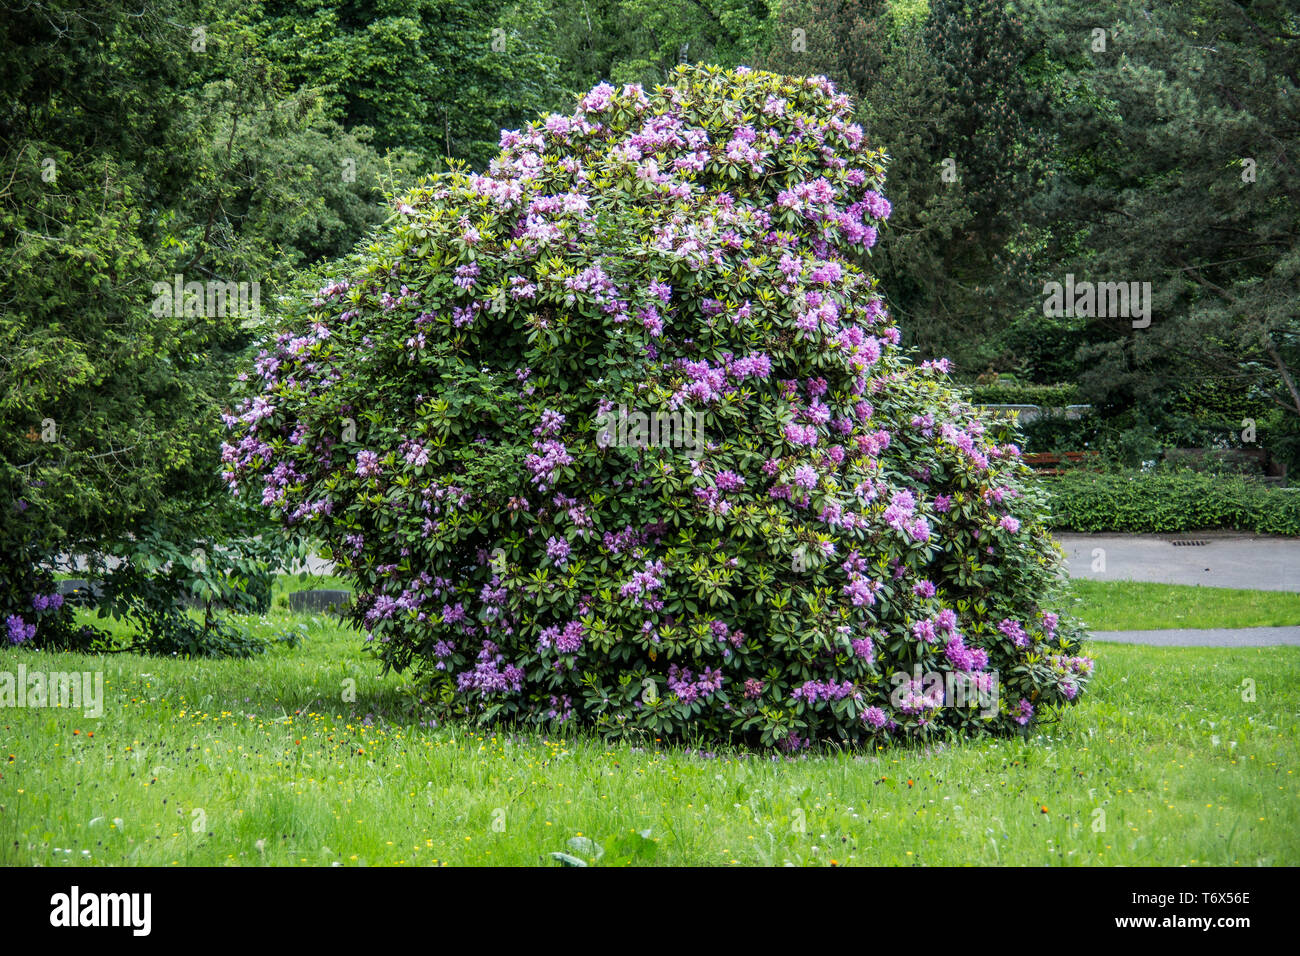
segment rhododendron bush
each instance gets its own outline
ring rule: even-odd
[[[615,734],[690,735],[796,748],[824,739],[854,742],[1017,731],[1080,695],[1093,664],[1079,653],[1079,632],[1047,606],[1060,581],[1060,554],[1042,525],[1043,497],[1030,481],[1009,425],[981,421],[948,384],[945,361],[910,362],[866,263],[891,206],[883,196],[884,155],[853,121],[850,102],[823,78],[795,79],[742,69],[682,68],[664,89],[596,87],[575,110],[502,135],[502,153],[482,175],[455,169],[406,194],[372,244],[344,264],[263,352],[244,383],[250,392],[227,418],[226,477],[235,493],[257,497],[289,526],[315,531],[358,591],[353,616],[387,667],[414,668],[434,685],[426,699],[440,711],[529,724],[577,723]]]

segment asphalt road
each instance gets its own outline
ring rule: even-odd
[[[1161,646],[1206,647],[1250,647],[1283,645],[1300,646],[1300,627],[1251,627],[1227,629],[1176,629],[1090,632],[1088,640]]]
[[[1061,534],[1058,538],[1067,555],[1070,577],[1109,581],[1129,580],[1161,583],[1300,592],[1300,539],[1214,532],[1193,535],[1093,535]],[[1174,545],[1174,539],[1207,543],[1193,545]]]

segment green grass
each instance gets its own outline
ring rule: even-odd
[[[605,849],[601,863],[812,865],[918,864],[1289,865],[1300,863],[1300,794],[1295,773],[1300,742],[1300,648],[1193,649],[1095,646],[1098,674],[1083,702],[1030,739],[965,742],[927,752],[902,749],[781,759],[731,752],[712,758],[647,741],[640,747],[579,737],[491,734],[456,725],[428,728],[406,713],[403,683],[395,674],[381,678],[354,635],[326,617],[292,617],[277,609],[254,625],[264,635],[298,626],[305,642],[247,661],[207,661],[0,651],[0,670],[103,670],[106,708],[98,720],[64,709],[0,709],[0,865],[538,864],[581,835]],[[1255,681],[1255,699],[1242,700],[1245,678]],[[343,698],[355,680],[355,702]]]
[[[299,591],[318,590],[354,590],[354,585],[345,578],[334,575],[315,575],[305,573],[298,575],[282,574],[277,576],[272,591],[272,610],[288,611],[288,595]]]
[[[1193,628],[1223,628],[1300,625],[1300,594],[1288,592],[1215,588],[1191,585],[1172,585],[1126,581],[1108,582],[1074,579],[1071,586],[1079,600],[1072,611],[1094,630],[1129,630]]]

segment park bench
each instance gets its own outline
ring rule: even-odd
[[[1098,457],[1098,453],[1094,451],[1068,451],[1055,453],[1032,453],[1023,455],[1023,461],[1034,469],[1036,473],[1044,475],[1059,475],[1072,468],[1082,467]]]

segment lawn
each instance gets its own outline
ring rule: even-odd
[[[5,709],[0,718],[0,863],[25,865],[174,864],[552,864],[557,851],[601,863],[810,865],[919,864],[1292,865],[1300,863],[1300,787],[1295,774],[1300,737],[1300,648],[1195,649],[1097,645],[1098,675],[1083,703],[1030,739],[983,741],[935,748],[785,758],[629,743],[607,744],[585,737],[493,734],[455,725],[427,727],[406,712],[404,683],[363,656],[357,638],[327,617],[294,617],[277,608],[255,626],[265,636],[295,626],[304,638],[297,648],[278,647],[259,659],[207,661],[0,651],[0,670],[103,670],[105,677],[104,715],[96,720],[66,709]]]
[[[1105,582],[1077,579],[1071,583],[1079,602],[1072,611],[1094,630],[1137,630],[1171,628],[1221,628],[1300,625],[1300,594],[1289,592],[1215,588],[1192,585],[1173,585],[1127,581]]]

